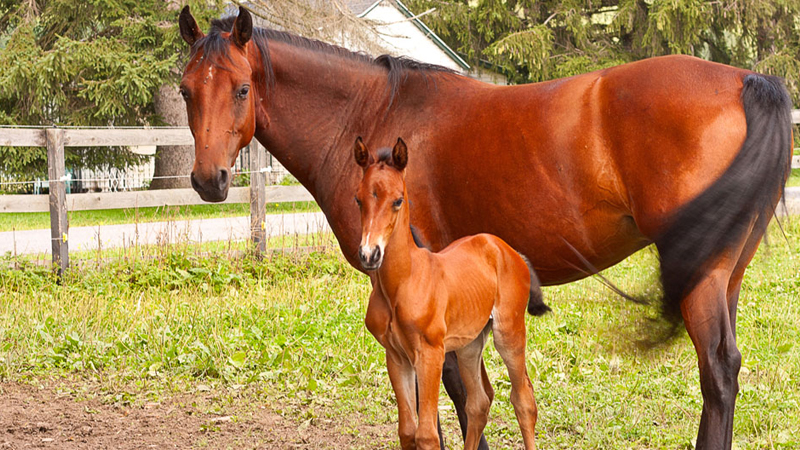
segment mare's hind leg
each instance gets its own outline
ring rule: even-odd
[[[730,449],[732,444],[732,428],[736,396],[738,392],[738,374],[741,364],[741,355],[736,345],[735,332],[735,314],[736,302],[743,269],[737,272],[738,277],[732,277],[735,268],[740,266],[729,254],[709,264],[706,277],[682,300],[681,310],[686,328],[697,352],[701,387],[704,402],[696,446],[697,450],[720,449]],[[748,261],[752,257],[752,253],[743,257]],[[729,294],[736,294],[731,299]]]
[[[466,440],[467,426],[467,419],[466,406],[467,396],[465,388],[461,378],[458,360],[455,352],[447,352],[442,374],[442,381],[445,389],[454,404],[462,433],[462,438]],[[482,434],[478,450],[489,450],[488,443]],[[485,385],[485,389],[490,398],[493,399],[494,392],[490,385],[487,390]],[[485,368],[481,359],[481,366],[483,374],[485,375]]]
[[[727,292],[727,300],[731,326],[735,338],[736,335],[736,315],[738,304],[738,300],[745,271],[754,256],[761,241],[761,236],[753,234],[748,239],[729,281]]]
[[[492,400],[484,388],[486,383],[485,376],[485,370],[482,364],[482,353],[485,346],[486,338],[489,331],[489,324],[471,343],[456,351],[459,361],[460,375],[465,387],[467,397],[465,410],[467,415],[467,425],[464,450],[473,450],[477,449],[488,419],[488,415]]]
[[[522,434],[526,450],[535,449],[535,426],[537,419],[538,411],[531,382],[528,376],[525,357],[525,320],[524,307],[518,311],[509,310],[504,313],[500,311],[495,312],[493,328],[494,344],[507,367],[511,384],[511,399]]]

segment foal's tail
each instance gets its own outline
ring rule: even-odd
[[[704,266],[712,259],[744,241],[750,235],[762,237],[773,214],[774,203],[783,190],[790,169],[791,137],[791,100],[781,80],[776,77],[757,74],[744,76],[741,97],[747,125],[746,138],[736,157],[720,178],[702,193],[683,207],[674,215],[668,228],[655,241],[660,254],[662,284],[664,291],[664,316],[675,324],[681,322],[680,303],[685,294],[692,290],[700,280]]]
[[[534,316],[541,316],[552,309],[544,303],[543,296],[541,288],[541,284],[529,260],[525,255],[518,253],[525,262],[529,270],[530,276],[530,292],[527,309],[528,313]]]

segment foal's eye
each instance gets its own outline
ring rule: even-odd
[[[403,202],[403,198],[398,198],[400,199],[395,200],[392,205],[395,210],[398,210],[401,206]]]
[[[189,94],[185,89],[181,88],[179,91],[184,100],[187,101],[189,100]]]
[[[359,209],[362,205],[360,200],[356,197],[354,197],[356,203],[359,207]]]
[[[245,99],[247,96],[249,92],[249,86],[243,86],[237,93],[237,98],[240,99]]]

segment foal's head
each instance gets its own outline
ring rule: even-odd
[[[191,58],[185,69],[180,85],[180,92],[186,102],[189,126],[195,139],[195,161],[191,176],[192,186],[205,201],[225,201],[232,177],[231,170],[240,149],[249,143],[255,132],[256,117],[255,88],[253,80],[253,69],[249,63],[247,50],[253,33],[252,17],[244,8],[240,8],[238,17],[234,21],[231,32],[214,29],[207,35],[201,32],[187,5],[181,12],[179,21],[181,37],[192,47]]]
[[[384,148],[378,150],[377,160],[370,154],[360,137],[355,141],[354,154],[356,162],[362,167],[364,174],[355,198],[361,212],[362,237],[358,252],[361,263],[365,270],[377,270],[382,264],[386,245],[396,225],[400,211],[404,208],[405,192],[404,170],[408,161],[407,148],[401,137],[392,149]]]

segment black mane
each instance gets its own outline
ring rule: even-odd
[[[381,67],[386,68],[390,94],[390,107],[401,86],[409,71],[426,73],[429,72],[454,73],[451,69],[439,65],[423,63],[410,58],[387,55],[382,55],[375,58],[362,52],[354,52],[339,46],[277,30],[253,27],[252,39],[261,53],[264,69],[265,84],[268,90],[274,83],[274,74],[268,49],[268,42],[272,40],[286,43],[293,46]],[[230,60],[229,51],[229,41],[222,38],[221,33],[231,31],[237,16],[231,16],[221,19],[212,19],[210,32],[192,45],[192,55],[200,48],[204,48],[204,57],[213,61],[222,58]]]

